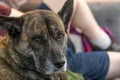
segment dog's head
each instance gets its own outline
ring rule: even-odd
[[[17,67],[21,70],[17,70],[20,72],[24,75],[28,77],[30,77],[34,79],[33,75],[36,74],[39,76],[39,74],[44,76],[51,75],[59,73],[66,71],[66,66],[67,64],[65,56],[67,43],[67,33],[68,25],[72,15],[73,5],[73,0],[68,0],[58,14],[56,14],[50,11],[42,10],[37,10],[31,11],[26,13],[20,17],[10,17],[0,16],[0,25],[5,29],[8,31],[9,38],[8,45],[8,54],[9,54],[13,64],[17,65]]]

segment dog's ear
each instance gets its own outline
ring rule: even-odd
[[[1,14],[0,19],[0,28],[3,29],[7,30],[9,36],[13,38],[14,38],[20,35],[23,23],[23,19],[18,17],[12,17],[2,16]]]
[[[72,16],[73,10],[73,8],[74,0],[67,0],[64,4],[62,8],[58,13],[58,14],[62,19],[65,26],[65,29],[67,33],[68,25]]]

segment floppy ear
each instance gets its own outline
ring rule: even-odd
[[[64,4],[62,8],[58,13],[58,14],[61,18],[62,19],[65,26],[65,29],[67,33],[68,25],[72,16],[73,10],[73,6],[74,0],[67,0]]]
[[[23,19],[18,17],[12,17],[2,16],[1,14],[0,19],[0,28],[3,29],[7,30],[9,36],[13,38],[14,38],[20,35],[22,28],[23,23]]]

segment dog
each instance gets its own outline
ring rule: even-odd
[[[54,12],[45,10],[35,10],[27,12],[21,16],[19,17],[12,17],[0,16],[0,26],[8,32],[8,36],[7,43],[4,45],[6,46],[0,45],[0,80],[64,80],[67,78],[66,73],[67,64],[66,57],[67,38],[68,32],[68,27],[70,20],[72,16],[73,8],[73,0],[67,0],[60,11],[56,14]]]

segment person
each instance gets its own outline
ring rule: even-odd
[[[88,80],[100,80],[111,79],[117,77],[119,77],[120,75],[120,69],[119,71],[120,63],[119,65],[120,61],[120,52],[116,52],[104,51],[95,52],[91,52],[91,54],[83,54],[85,53],[77,54],[73,54],[75,53],[70,45],[72,44],[70,43],[68,43],[67,56],[68,65],[68,69],[69,69],[74,72],[78,73],[82,73],[85,79]],[[91,15],[91,13],[89,13],[88,7],[87,7],[85,2],[82,0],[73,0],[75,1],[74,4],[74,9],[73,16],[71,22],[79,26],[80,25],[82,25],[86,27],[89,24],[89,25],[89,27],[92,23],[92,21],[97,25],[95,22],[95,21],[92,16],[89,19],[89,20],[87,18],[87,15]],[[81,18],[80,18],[79,18],[80,16],[77,14],[81,12],[81,8],[84,8],[80,6],[83,6],[83,3],[85,8],[85,5],[87,9],[88,14],[87,13],[84,17],[87,19],[84,19],[82,15],[81,17]],[[98,32],[95,31],[96,33],[94,37],[88,37],[91,39],[96,37],[96,36],[100,34],[98,30]],[[83,23],[79,22],[79,19],[81,19],[82,18],[82,22]],[[100,29],[100,33],[102,31],[98,26],[97,29]],[[84,15],[84,11],[80,14],[83,14]],[[89,21],[87,22],[87,24],[85,20],[87,20]],[[11,15],[9,16],[13,16],[15,15]],[[76,22],[72,21],[75,20]],[[77,16],[74,15],[78,15],[78,17]],[[88,22],[90,21],[91,23],[90,23]],[[91,34],[93,33],[92,31]],[[19,15],[18,13],[17,15]],[[21,13],[20,15],[22,15]],[[70,42],[69,40],[68,42]]]

